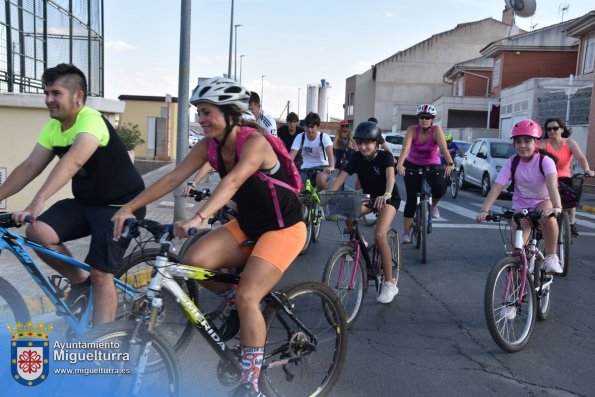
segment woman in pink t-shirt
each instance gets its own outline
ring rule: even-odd
[[[511,167],[514,157],[518,155],[520,160],[514,174],[514,191],[512,201],[513,209],[517,211],[525,209],[543,211],[543,217],[539,222],[541,227],[546,247],[545,270],[549,273],[563,273],[557,254],[558,227],[555,217],[549,217],[552,213],[558,216],[562,210],[560,196],[558,190],[558,176],[555,162],[550,156],[544,156],[542,161],[539,152],[539,140],[542,134],[541,126],[532,120],[527,119],[520,121],[512,127],[511,136],[517,155],[509,158],[500,171],[476,218],[478,222],[484,221],[489,210],[512,177]],[[527,240],[530,230],[530,224],[523,222],[523,239]]]

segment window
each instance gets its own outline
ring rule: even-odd
[[[583,67],[583,74],[590,73],[594,72],[595,54],[595,38],[588,40],[585,50],[584,54]]]
[[[500,83],[501,60],[497,60],[494,64],[492,78],[492,88],[498,87]]]

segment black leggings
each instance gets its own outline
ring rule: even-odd
[[[422,168],[429,167],[430,171],[426,173],[426,179],[431,189],[432,197],[438,199],[442,197],[444,193],[444,186],[445,182],[444,177],[444,170],[440,165],[430,166],[421,166],[411,163],[406,160],[404,163],[404,168],[418,170]],[[421,189],[421,176],[417,173],[410,173],[406,172],[404,178],[407,198],[404,210],[404,217],[409,218],[413,218],[415,212],[417,200],[417,194]]]

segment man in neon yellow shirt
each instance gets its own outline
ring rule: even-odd
[[[133,165],[122,142],[109,122],[97,111],[85,106],[87,87],[86,79],[83,73],[73,65],[60,64],[45,71],[42,77],[45,95],[45,103],[52,119],[44,127],[32,152],[8,177],[0,189],[0,200],[16,194],[42,172],[57,155],[59,160],[31,202],[23,211],[13,212],[13,220],[23,224],[26,216],[30,216],[35,220],[27,227],[26,234],[29,239],[70,256],[70,252],[62,243],[92,235],[89,252],[85,260],[91,267],[90,281],[85,271],[40,254],[43,260],[70,280],[72,288],[67,298],[74,310],[85,307],[89,281],[94,287],[94,302],[93,323],[96,325],[114,320],[117,304],[117,293],[112,279],[127,248],[112,240],[113,228],[110,219],[120,206],[129,201],[144,189],[143,180]],[[59,201],[42,213],[46,200],[72,180],[73,198]],[[144,208],[134,215],[144,217]]]

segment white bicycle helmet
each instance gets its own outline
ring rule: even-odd
[[[416,114],[418,116],[423,114],[425,115],[429,115],[433,117],[437,116],[436,115],[436,109],[433,105],[429,104],[423,104],[418,107]]]
[[[249,110],[246,110],[242,113],[241,118],[242,120],[247,121],[256,122],[256,118],[255,117]]]
[[[204,81],[195,88],[191,96],[190,101],[191,105],[196,105],[200,102],[207,102],[218,106],[227,105],[236,105],[242,112],[248,109],[248,104],[250,96],[250,92],[240,84],[230,79],[221,77],[215,77]]]

